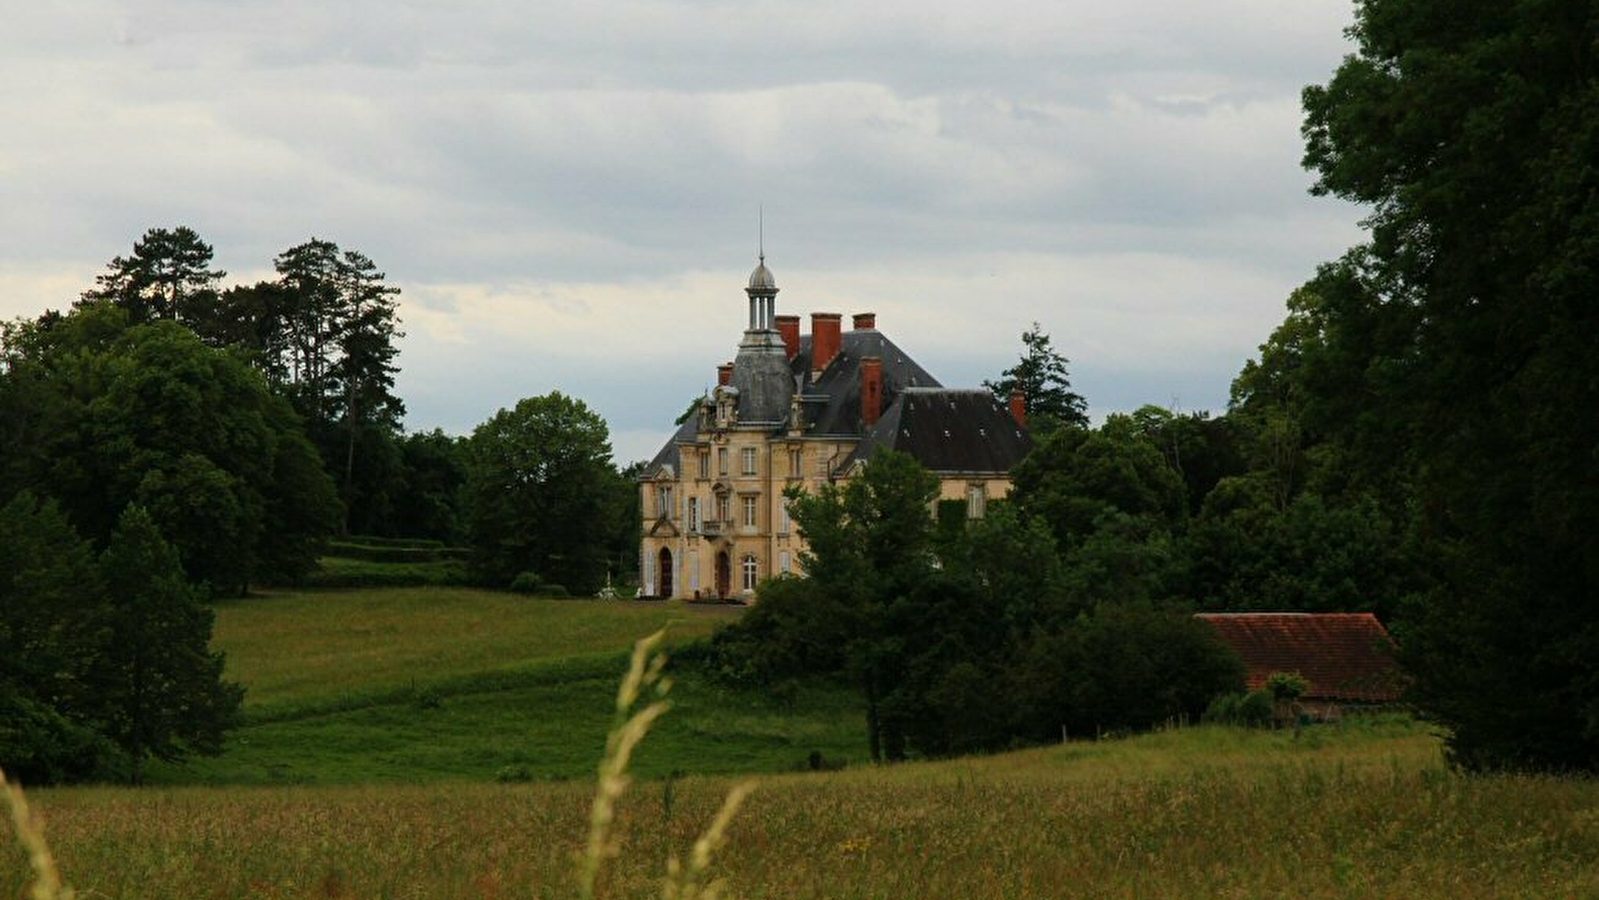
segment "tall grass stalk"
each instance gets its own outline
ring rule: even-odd
[[[598,783],[590,814],[588,840],[579,867],[579,889],[581,900],[594,900],[599,873],[606,861],[620,855],[620,844],[611,834],[617,802],[631,781],[626,772],[634,750],[656,720],[671,707],[665,697],[672,684],[663,674],[666,658],[658,649],[667,632],[663,629],[635,643],[628,670],[618,690],[613,724],[599,769]],[[754,786],[747,782],[734,787],[706,832],[696,841],[687,867],[682,866],[675,856],[668,860],[668,872],[662,895],[669,900],[714,900],[720,893],[720,882],[702,883],[714,852],[724,844],[727,826]],[[654,699],[636,710],[642,696],[653,693]]]
[[[69,888],[63,887],[51,852],[44,836],[42,823],[32,815],[20,787],[12,784],[6,778],[4,772],[0,769],[0,794],[9,810],[20,842],[28,854],[30,864],[34,872],[34,880],[29,890],[29,900],[73,900],[75,893]]]
[[[704,878],[713,855],[726,842],[726,829],[742,804],[754,788],[754,782],[742,782],[731,789],[721,808],[706,831],[695,843],[688,866],[684,867],[674,854],[668,859],[667,874],[662,893],[663,900],[718,900],[722,885],[720,880],[704,883]]]

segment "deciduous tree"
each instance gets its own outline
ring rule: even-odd
[[[607,423],[583,402],[554,391],[548,395],[524,399],[511,409],[503,409],[475,429],[468,444],[466,493],[470,536],[479,570],[490,583],[507,586],[520,571],[534,572],[547,583],[557,583],[576,593],[591,593],[604,583],[616,498]]]
[[[1397,470],[1412,484],[1406,496],[1437,580],[1399,632],[1421,705],[1449,728],[1451,757],[1467,766],[1599,770],[1599,630],[1594,612],[1599,576],[1599,356],[1592,351],[1599,318],[1599,114],[1599,18],[1591,4],[1520,0],[1440,4],[1408,0],[1362,0],[1351,33],[1358,46],[1327,83],[1304,91],[1306,163],[1317,175],[1315,190],[1371,206],[1370,239],[1316,279],[1326,338],[1325,365],[1308,381],[1307,416],[1328,425],[1358,479]]]

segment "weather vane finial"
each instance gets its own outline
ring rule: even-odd
[[[760,262],[764,264],[764,204],[758,204],[758,253]]]

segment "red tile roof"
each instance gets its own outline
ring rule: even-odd
[[[1247,685],[1250,690],[1260,689],[1273,672],[1298,672],[1311,682],[1304,698],[1364,702],[1392,702],[1400,698],[1404,683],[1394,658],[1394,644],[1381,623],[1371,613],[1214,613],[1195,616],[1215,627],[1220,638],[1240,655],[1247,667]]]

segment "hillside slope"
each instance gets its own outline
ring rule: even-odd
[[[617,679],[626,666],[626,653],[637,638],[666,626],[673,643],[705,637],[737,610],[679,604],[538,599],[457,587],[291,592],[218,604],[214,644],[228,654],[227,676],[247,686],[243,725],[232,734],[223,757],[157,768],[151,779],[166,784],[421,782],[437,780],[552,779],[589,776],[603,744]],[[862,716],[851,694],[822,685],[808,686],[782,705],[754,693],[727,690],[692,672],[677,672],[673,714],[637,765],[642,774],[768,772],[799,768],[813,751],[838,760],[864,760]]]

